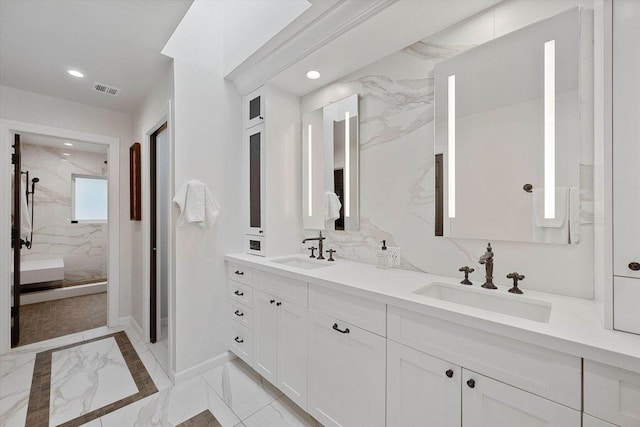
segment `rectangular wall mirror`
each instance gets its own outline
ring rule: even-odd
[[[580,108],[581,12],[577,7],[490,41],[437,64],[434,69],[435,89],[435,126],[436,188],[436,235],[451,237],[566,244],[577,243],[580,213],[580,155],[581,141]]]
[[[359,229],[359,138],[358,95],[355,94],[303,115],[302,129],[303,133],[302,159],[303,193],[303,226],[307,229],[355,231]]]

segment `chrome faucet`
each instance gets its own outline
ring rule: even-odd
[[[480,257],[479,262],[480,264],[485,265],[486,271],[486,280],[482,287],[488,289],[498,289],[493,283],[492,278],[493,280],[493,264],[494,254],[490,243],[488,243],[487,249],[485,253]]]
[[[323,260],[325,259],[323,255],[323,241],[327,238],[322,236],[322,232],[320,230],[319,235],[319,237],[310,238],[306,238],[302,240],[302,243],[306,243],[308,241],[317,240],[318,242],[318,250],[319,254],[317,257],[318,260]]]

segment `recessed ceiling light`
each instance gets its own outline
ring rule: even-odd
[[[63,156],[70,156],[70,154],[68,153],[63,153]]]
[[[321,75],[320,72],[319,72],[315,70],[311,70],[306,73],[306,77],[313,80],[320,78]]]
[[[73,143],[67,142],[65,142],[64,145],[67,146],[73,146]]]
[[[84,74],[76,70],[71,69],[67,71],[68,73],[69,74],[75,77],[81,78],[84,77]]]

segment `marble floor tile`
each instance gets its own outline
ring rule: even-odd
[[[133,379],[118,345],[113,337],[104,339],[58,351],[52,353],[51,366],[50,425],[55,426],[105,406],[123,398],[137,393],[138,389]]]
[[[35,361],[35,354],[31,353],[23,354],[10,354],[0,358],[0,426],[22,426],[25,422],[28,404],[33,369]]]
[[[0,426],[5,427],[24,427],[27,413],[29,397],[29,388],[25,391],[22,391],[10,393],[6,393],[2,389],[2,396],[0,399]]]
[[[102,427],[102,424],[99,418],[89,422],[81,425],[81,427]]]
[[[321,424],[309,415],[289,399],[283,396],[252,415],[243,421],[244,427],[262,427],[266,426],[273,427],[321,427]]]
[[[241,421],[204,380],[198,377],[179,385],[169,388],[102,417],[102,427],[143,426],[174,426],[194,416],[207,409],[213,414],[223,427],[233,427]]]
[[[272,402],[282,396],[282,393],[245,364],[237,358],[201,375],[241,420],[243,420]]]
[[[167,375],[165,371],[156,358],[152,352],[148,349],[142,352],[140,350],[136,350],[141,360],[156,386],[159,390],[163,390],[169,387],[173,387],[173,384]]]

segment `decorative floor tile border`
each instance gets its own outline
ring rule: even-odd
[[[52,353],[85,344],[113,337],[117,343],[137,388],[138,392],[100,408],[59,425],[63,427],[79,426],[156,393],[158,390],[124,331],[103,336],[49,350],[37,353],[35,362],[26,420],[26,426],[33,427],[48,427],[49,423]]]
[[[197,415],[177,425],[177,427],[221,427],[221,425],[209,410],[205,410]]]

